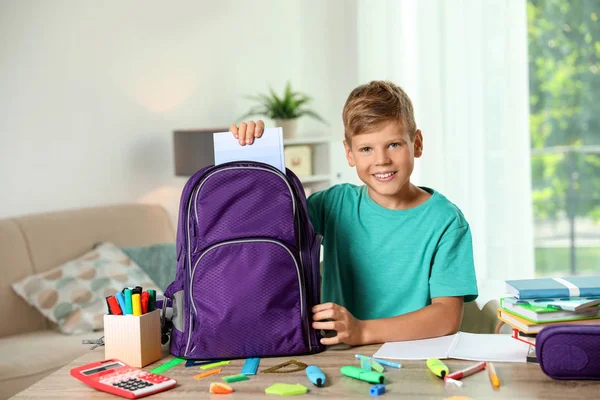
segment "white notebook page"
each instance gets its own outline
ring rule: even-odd
[[[479,361],[512,362],[526,362],[529,345],[504,334],[474,334],[460,332],[454,335],[436,338],[410,341],[385,343],[374,355],[375,358],[408,360],[424,360],[428,358],[452,358]]]

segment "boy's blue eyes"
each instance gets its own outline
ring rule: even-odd
[[[368,152],[372,150],[372,148],[370,147],[363,147],[359,149],[359,152]],[[397,148],[401,146],[403,144],[399,143],[392,143],[388,146],[391,148]]]

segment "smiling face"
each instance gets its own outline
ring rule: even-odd
[[[348,163],[352,167],[356,167],[358,176],[367,186],[371,199],[385,207],[391,208],[409,198],[411,194],[410,177],[414,168],[414,158],[422,156],[423,142],[421,131],[417,130],[413,142],[403,123],[396,121],[389,121],[381,124],[372,130],[353,136],[351,142],[344,141]]]

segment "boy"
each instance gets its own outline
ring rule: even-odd
[[[428,338],[452,334],[458,331],[462,320],[463,304],[475,299],[478,293],[474,269],[471,236],[469,226],[460,210],[440,193],[425,187],[417,187],[410,182],[415,160],[423,154],[423,133],[416,128],[411,100],[401,88],[390,82],[375,81],[358,87],[350,93],[343,110],[345,134],[344,145],[349,166],[355,167],[364,186],[341,184],[313,194],[308,199],[309,217],[316,231],[323,236],[324,253],[322,287],[323,304],[313,307],[313,328],[337,331],[337,336],[321,339],[327,345],[342,343],[356,345]],[[243,146],[262,136],[264,123],[259,121],[231,125],[230,130]]]

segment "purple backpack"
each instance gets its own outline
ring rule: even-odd
[[[190,359],[224,359],[291,355],[324,351],[319,334],[312,327],[312,307],[320,302],[320,254],[321,236],[316,235],[308,217],[305,193],[299,180],[289,169],[286,174],[269,165],[255,162],[231,162],[201,169],[188,180],[181,197],[177,238],[177,269],[175,281],[165,290],[165,297],[172,300],[173,310],[170,351],[175,356]]]

